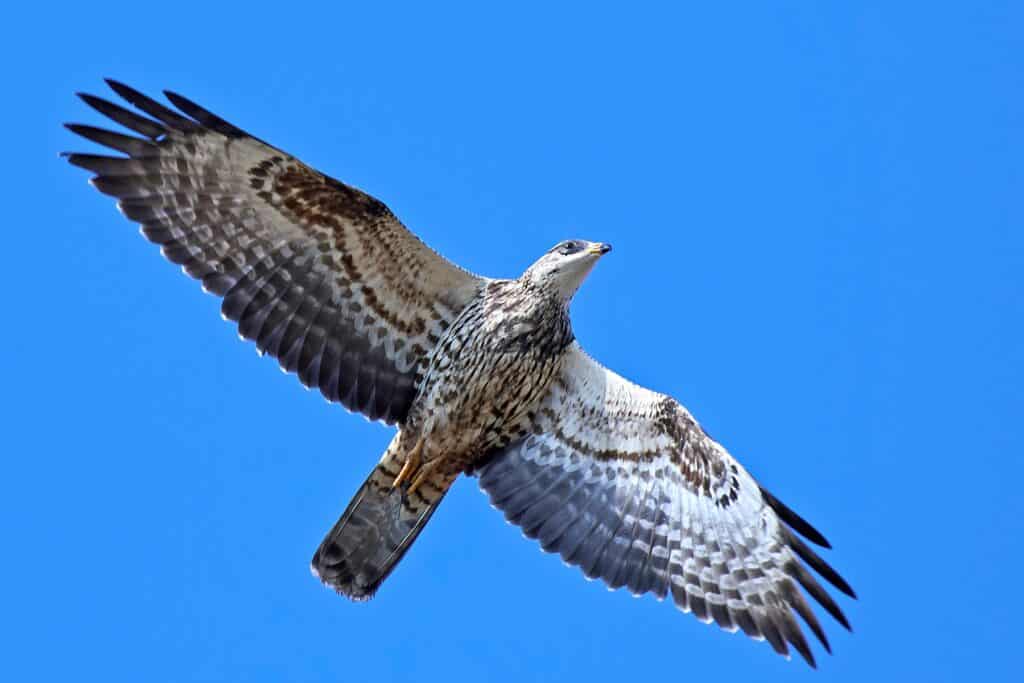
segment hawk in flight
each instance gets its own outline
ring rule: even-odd
[[[94,174],[92,186],[118,200],[118,207],[168,259],[222,300],[223,316],[237,323],[240,334],[331,401],[399,428],[384,454],[312,558],[312,572],[339,593],[355,600],[369,599],[407,551],[461,472],[478,477],[492,504],[544,549],[612,587],[666,598],[703,621],[767,641],[781,655],[795,648],[812,667],[815,658],[795,617],[799,616],[828,651],[828,640],[800,587],[847,629],[847,618],[809,569],[852,598],[853,590],[804,540],[829,548],[824,536],[768,492],[672,398],[635,385],[591,359],[574,339],[568,310],[571,298],[610,245],[575,239],[556,244],[515,280],[482,278],[452,264],[423,244],[377,199],[319,172],[175,93],[165,93],[176,111],[119,82],[107,81],[114,92],[143,114],[90,94],[80,95],[88,105],[134,134],[69,123],[70,131],[122,154],[66,153],[67,161]]]

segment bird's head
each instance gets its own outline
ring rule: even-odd
[[[576,239],[570,239],[557,244],[530,266],[521,278],[549,291],[553,291],[565,304],[569,302],[600,257],[609,252],[612,248],[610,244]]]

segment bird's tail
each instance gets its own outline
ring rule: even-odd
[[[318,578],[340,594],[355,600],[369,599],[402,558],[430,518],[457,476],[434,472],[413,493],[406,493],[403,487],[391,488],[405,460],[398,448],[399,440],[397,436],[348,506],[345,512],[324,539],[312,559],[311,569]]]

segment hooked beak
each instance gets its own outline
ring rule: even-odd
[[[607,243],[593,243],[588,247],[587,252],[589,254],[599,256],[606,254],[612,250],[612,246]]]

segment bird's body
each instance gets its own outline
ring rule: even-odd
[[[358,599],[369,598],[401,557],[460,472],[469,471],[490,454],[527,434],[540,404],[563,363],[573,338],[566,303],[546,292],[539,292],[529,279],[488,281],[440,338],[428,359],[426,372],[403,425],[366,483],[360,500],[371,501],[347,511],[312,560],[314,572],[344,594]],[[383,558],[361,550],[381,545],[394,549]],[[390,530],[374,542],[367,542],[366,531],[371,530],[375,537],[380,528]],[[395,517],[403,522],[393,526],[389,521]]]
[[[553,297],[536,295],[530,286],[519,280],[496,280],[488,283],[442,338],[430,357],[427,373],[402,432],[408,431],[412,440],[423,435],[429,453],[443,458],[454,473],[464,470],[493,449],[522,436],[520,424],[527,412],[536,409],[554,376],[573,337],[567,307]]]
[[[791,644],[812,665],[815,660],[794,615],[799,616],[828,650],[828,641],[798,585],[847,628],[846,617],[806,567],[851,597],[851,587],[797,535],[828,548],[823,535],[766,491],[674,398],[636,386],[590,359],[574,339],[568,311],[572,297],[609,245],[579,240],[561,241],[514,280],[486,279],[456,267],[422,244],[380,201],[311,168],[176,94],[167,93],[177,112],[119,83],[110,86],[149,118],[89,94],[81,97],[95,109],[139,136],[70,124],[71,131],[127,155],[68,154],[69,162],[94,172],[93,185],[118,199],[119,207],[168,258],[222,299],[222,314],[239,325],[239,333],[329,400],[399,428],[380,460],[314,555],[311,569],[326,584],[352,599],[369,599],[402,558],[460,474],[474,474],[496,508],[548,551],[612,587],[664,597],[703,620],[768,641],[782,655]]]

